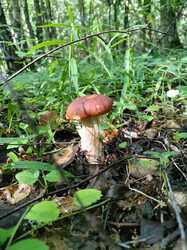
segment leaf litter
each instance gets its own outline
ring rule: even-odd
[[[123,128],[114,131],[105,132],[105,148],[106,162],[102,169],[114,162],[114,167],[112,167],[102,173],[97,175],[94,187],[101,191],[103,196],[98,202],[98,206],[92,208],[86,212],[77,212],[74,217],[74,213],[77,209],[73,197],[74,189],[68,188],[66,194],[61,193],[59,190],[75,184],[81,189],[86,188],[93,187],[89,180],[81,185],[81,181],[89,176],[89,166],[86,161],[83,154],[79,153],[79,145],[68,140],[62,141],[63,146],[60,145],[60,140],[53,147],[51,151],[47,151],[43,155],[44,159],[50,160],[53,165],[58,169],[64,169],[69,173],[65,178],[63,170],[61,174],[66,182],[62,181],[54,185],[52,182],[48,187],[48,192],[56,192],[56,196],[51,196],[50,199],[56,202],[60,210],[61,215],[66,214],[66,219],[54,223],[52,227],[48,226],[48,229],[43,229],[42,233],[38,236],[53,245],[50,249],[55,249],[60,244],[64,245],[64,249],[126,249],[130,248],[149,249],[162,249],[162,246],[175,246],[176,239],[179,239],[180,234],[171,201],[167,197],[167,187],[163,177],[163,169],[168,171],[169,177],[178,191],[173,191],[177,204],[181,210],[181,216],[186,216],[186,191],[181,189],[180,185],[186,173],[184,160],[185,156],[185,142],[179,145],[177,140],[173,136],[178,127],[175,122],[171,122],[163,129],[162,123],[158,125],[154,120],[150,123],[138,124],[131,119]],[[38,184],[31,186],[24,184],[13,184],[12,188],[4,187],[1,190],[1,202],[9,203],[14,206],[23,202],[24,203],[26,198],[32,199],[33,188],[38,189]],[[28,159],[32,161],[32,155],[27,157],[26,149],[23,154],[18,156],[20,160]],[[50,230],[58,232],[47,237],[46,236]],[[54,240],[58,238],[59,243],[55,247]],[[117,164],[117,159],[125,159]],[[6,178],[7,173],[5,170],[3,178]],[[47,171],[47,165],[42,171]],[[103,205],[102,200],[108,201]],[[19,166],[19,162],[14,164]],[[60,236],[62,231],[64,236]],[[177,241],[178,246],[181,241]],[[33,161],[37,160],[34,156]]]

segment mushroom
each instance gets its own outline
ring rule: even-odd
[[[111,111],[113,102],[111,98],[107,96],[101,95],[94,94],[76,98],[68,107],[66,113],[66,119],[71,120],[75,120],[80,121],[79,127],[77,129],[79,134],[81,138],[81,151],[85,151],[87,160],[91,164],[99,164],[103,158],[103,148],[101,138],[100,126],[101,121],[100,120],[100,116],[107,113]]]

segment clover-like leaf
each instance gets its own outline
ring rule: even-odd
[[[37,170],[26,170],[22,171],[16,174],[15,176],[17,180],[20,184],[24,184],[33,185],[38,179],[39,175],[39,171]]]
[[[27,219],[32,221],[36,221],[39,223],[47,223],[55,221],[58,217],[60,212],[56,202],[52,201],[49,201],[45,200],[47,201],[42,201],[39,203],[33,206],[30,211],[29,211],[25,217]]]
[[[31,250],[48,250],[49,248],[45,243],[37,239],[24,239],[26,240],[21,240],[19,241],[7,248],[7,250],[21,250],[19,249],[24,250],[24,249]]]
[[[94,189],[88,188],[86,189],[80,190],[75,193],[74,196],[74,202],[77,207],[85,207],[89,206],[94,203],[98,201],[102,196],[102,195],[101,191],[93,188]]]

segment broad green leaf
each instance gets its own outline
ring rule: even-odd
[[[12,164],[12,168],[21,169],[39,170],[47,171],[51,171],[55,169],[55,166],[48,163],[41,162],[37,161],[18,161]]]
[[[28,138],[12,137],[5,137],[7,138],[3,137],[0,137],[0,144],[4,144],[15,145],[20,145],[27,144],[28,142]]]
[[[61,176],[59,171],[55,169],[56,170],[53,170],[45,176],[45,179],[49,182],[60,182],[61,180]]]
[[[22,171],[16,174],[15,176],[17,180],[20,184],[24,184],[33,185],[38,179],[39,175],[39,171],[37,170],[26,170]]]
[[[12,245],[5,250],[49,250],[49,247],[43,242],[37,239],[23,239],[25,240],[21,240]]]
[[[9,229],[0,228],[0,246],[5,243],[8,238],[10,238],[11,234],[12,236],[12,230],[13,232],[14,228],[7,228]]]
[[[60,211],[57,205],[54,201],[49,201],[45,200],[47,201],[42,201],[39,203],[33,206],[26,216],[24,217],[29,220],[38,222],[39,223],[47,223],[55,221],[59,216]]]
[[[35,51],[44,47],[51,46],[60,45],[64,44],[64,40],[47,40],[49,41],[45,41],[38,44],[32,47],[30,51],[28,52],[32,52]]]
[[[73,199],[74,197],[74,202],[76,206],[81,207],[85,207],[89,206],[94,203],[98,201],[102,196],[102,194],[100,190],[87,188],[87,189],[80,190],[75,193]]]

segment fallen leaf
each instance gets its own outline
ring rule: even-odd
[[[45,111],[41,113],[40,114],[39,119],[39,123],[40,125],[44,125],[52,121],[55,121],[57,118],[57,113],[54,111]]]
[[[137,132],[133,131],[130,131],[126,129],[122,129],[123,134],[124,138],[132,139],[135,138],[135,139],[139,137]]]
[[[156,136],[158,131],[157,130],[156,128],[150,128],[145,130],[144,134],[147,138],[152,139]]]
[[[164,227],[161,223],[144,219],[142,219],[141,223],[140,234],[141,238],[145,238],[147,239],[146,242],[148,244],[153,244],[157,242],[162,240],[164,236]]]
[[[182,127],[178,124],[178,122],[174,120],[173,120],[166,120],[166,121],[163,126],[164,128],[173,129],[177,129]]]
[[[135,178],[139,178],[152,175],[159,175],[159,171],[158,170],[159,164],[160,164],[158,160],[151,159],[147,158],[135,158],[128,160],[128,166],[129,174],[135,177]]]
[[[74,204],[74,200],[73,197],[69,196],[65,197],[57,197],[53,200],[57,203],[60,210],[62,214],[67,213],[69,213],[73,211],[77,210],[77,206]]]
[[[32,190],[32,187],[30,185],[24,184],[12,184],[12,185],[0,189],[0,199],[5,201],[13,205],[14,204],[15,204],[29,196]]]
[[[70,164],[74,159],[75,156],[77,152],[79,147],[78,144],[74,145],[75,144],[71,144],[65,148],[63,148],[59,150],[53,154],[53,159],[56,165],[65,167],[66,166]]]
[[[103,132],[103,139],[104,143],[110,143],[112,140],[113,139],[117,137],[119,133],[120,132],[116,129],[117,130],[108,131],[108,130]]]

